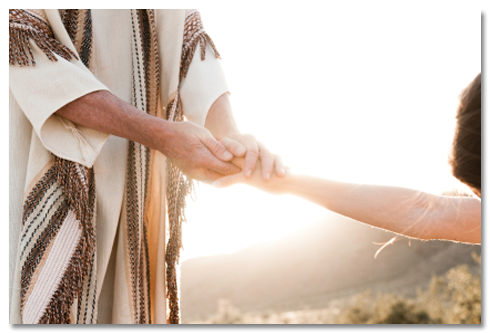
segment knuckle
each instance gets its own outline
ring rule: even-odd
[[[275,157],[271,152],[266,149],[261,149],[260,152],[261,157],[264,158],[270,159],[274,160]]]
[[[232,144],[233,142],[233,140],[229,139],[231,138],[225,137],[220,140],[218,141],[222,144],[225,145]]]
[[[250,140],[257,141],[255,135],[248,133],[250,134],[245,134],[245,137]]]
[[[218,141],[214,141],[213,146],[213,151],[218,152],[220,152],[224,150],[224,146],[220,143]]]

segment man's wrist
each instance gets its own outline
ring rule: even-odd
[[[151,140],[155,142],[155,147],[149,147],[157,150],[161,152],[165,155],[168,155],[169,145],[172,141],[172,138],[175,137],[175,127],[176,123],[159,118],[153,123],[154,129],[148,132],[150,136],[152,136]]]

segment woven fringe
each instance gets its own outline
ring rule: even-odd
[[[148,186],[151,182],[150,175],[151,156],[149,148],[137,143],[129,141],[126,187],[125,230],[126,231],[125,248],[131,283],[131,304],[134,324],[148,324],[152,323],[151,310],[150,271],[147,228],[148,222],[147,210],[148,198]],[[132,42],[133,72],[132,76],[133,88],[132,105],[142,111],[155,116],[157,111],[159,92],[159,76],[158,53],[154,15],[153,10],[131,10],[133,34]]]
[[[79,55],[81,60],[86,67],[90,68],[90,62],[92,54],[92,28],[91,9],[62,9],[60,13],[63,23]]]
[[[88,275],[89,271],[93,264],[93,255],[96,247],[94,214],[95,200],[95,191],[93,171],[74,162],[55,157],[55,165],[57,172],[57,181],[63,188],[63,192],[69,204],[69,209],[73,211],[80,222],[81,232],[82,232],[79,243],[59,285],[51,300],[45,313],[39,323],[53,324],[55,323],[66,324],[70,323],[70,309],[75,298],[81,299],[84,280]]]
[[[180,308],[177,266],[179,265],[180,256],[180,252],[183,248],[182,237],[182,223],[186,220],[185,216],[186,200],[187,196],[194,192],[194,184],[192,180],[186,178],[177,166],[167,159],[166,165],[167,175],[166,195],[167,199],[167,206],[169,225],[169,237],[165,253],[166,269],[167,300],[168,308],[167,324],[180,324]],[[201,60],[205,60],[206,46],[209,41],[215,53],[216,58],[221,58],[212,40],[204,30],[199,12],[195,9],[186,14],[184,29],[184,34],[182,54],[180,69],[180,80],[186,77],[188,70],[198,44],[200,42],[201,50]],[[166,113],[167,120],[172,121],[183,121],[183,113],[180,98],[178,90],[175,97],[167,106]]]
[[[75,214],[80,223],[81,237],[63,277],[39,323],[52,324],[69,324],[73,302],[78,299],[78,312],[75,317],[77,323],[95,323],[97,310],[95,305],[97,282],[97,274],[95,264],[96,239],[95,232],[95,187],[93,170],[76,163],[54,156],[55,162],[54,166],[56,171],[57,182],[61,185],[69,207]],[[64,10],[62,14],[63,22],[84,64],[88,67],[90,63],[92,36],[90,10]],[[74,53],[70,51],[76,59],[78,59]]]
[[[24,10],[14,9],[9,9],[9,64],[13,66],[17,64],[23,66],[36,65],[29,39],[32,39],[47,57],[52,61],[57,61],[55,54],[69,61],[73,58],[78,59],[75,53],[55,39],[53,34],[48,24],[40,17]]]
[[[208,34],[204,30],[200,14],[197,10],[193,10],[186,14],[184,29],[184,37],[182,55],[180,74],[180,79],[186,77],[188,70],[198,44],[200,44],[201,52],[201,60],[205,60],[206,46],[208,40],[214,51],[215,57],[221,59],[221,57],[214,43]]]
[[[75,299],[83,299],[84,286],[93,265],[95,250],[95,223],[94,219],[95,201],[95,191],[93,171],[73,162],[65,160],[54,156],[54,164],[46,174],[54,173],[57,183],[61,186],[64,199],[66,203],[58,213],[62,220],[69,210],[74,212],[79,223],[81,234],[80,239],[65,271],[39,321],[40,324],[69,324],[72,305]],[[44,177],[35,188],[43,188],[49,177]],[[24,306],[27,297],[25,293],[21,293],[21,301]],[[30,285],[30,279],[23,281],[23,285],[27,289]],[[58,228],[52,236],[50,242],[55,239]],[[95,309],[91,309],[92,316],[90,320],[92,323]],[[96,285],[95,280],[92,285]]]
[[[177,267],[180,259],[180,251],[183,247],[182,240],[182,223],[186,220],[185,215],[186,197],[194,191],[194,184],[191,179],[187,179],[179,169],[168,158],[166,163],[167,177],[166,193],[167,201],[167,208],[169,220],[169,239],[167,245],[165,254],[166,268],[166,278],[168,306],[168,313],[167,322],[170,324],[180,324],[180,309],[178,281]],[[170,102],[167,108],[167,120],[172,121],[183,121],[183,116],[180,106],[180,101],[178,93],[174,100]]]

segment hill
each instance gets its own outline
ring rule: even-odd
[[[216,312],[219,299],[226,299],[242,312],[253,311],[288,311],[326,307],[331,300],[349,296],[370,289],[374,292],[391,292],[409,295],[415,292],[416,287],[425,287],[433,274],[442,274],[456,265],[465,263],[477,270],[477,266],[470,256],[471,252],[480,253],[480,246],[476,246],[438,241],[425,242],[401,238],[381,251],[375,260],[374,255],[380,246],[372,243],[383,243],[394,237],[392,233],[370,227],[334,214],[329,214],[326,218],[282,239],[255,245],[232,254],[190,259],[182,263],[181,286],[182,317],[184,322],[202,319]]]

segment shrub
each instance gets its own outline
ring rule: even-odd
[[[481,267],[478,275],[471,274],[467,265],[461,265],[451,269],[442,277],[433,276],[428,289],[424,291],[418,290],[416,299],[411,299],[399,295],[387,294],[379,294],[376,298],[372,297],[370,292],[366,292],[358,296],[353,305],[346,307],[339,315],[335,322],[339,324],[481,324]],[[473,253],[473,258],[481,265],[481,257]]]

